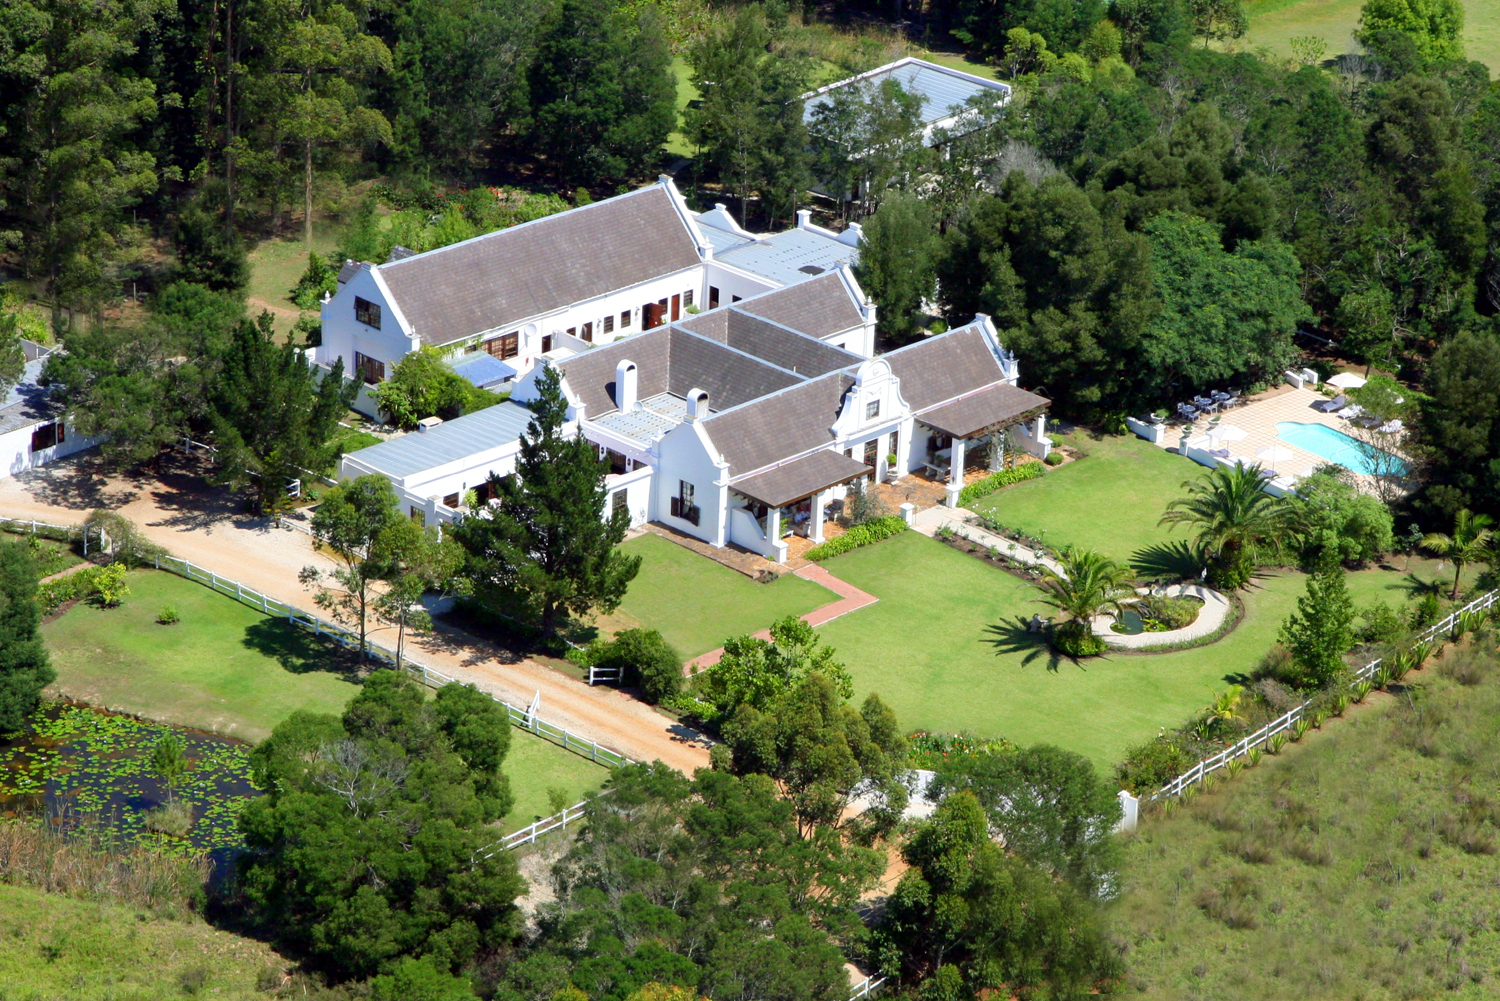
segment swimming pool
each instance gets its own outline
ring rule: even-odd
[[[1377,471],[1371,467],[1369,458],[1355,439],[1326,425],[1315,423],[1278,422],[1276,426],[1279,439],[1300,449],[1317,455],[1360,474],[1372,475]],[[1383,471],[1405,476],[1407,470],[1406,463],[1397,458],[1394,467]]]

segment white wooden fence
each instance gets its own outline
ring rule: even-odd
[[[106,548],[109,542],[108,537],[101,528],[90,526],[70,526],[53,524],[30,519],[0,518],[0,530],[21,534],[39,535],[59,541],[69,541],[75,538],[81,538],[85,555],[89,554],[90,540],[94,540],[94,549]]]
[[[864,981],[854,987],[849,996],[849,1001],[859,1001],[870,996],[886,982],[887,978],[883,977],[878,978],[866,977]]]
[[[270,616],[286,619],[289,623],[306,628],[354,650],[359,650],[359,638],[355,633],[182,559],[164,555],[153,556],[153,566],[177,574],[233,598]],[[632,759],[617,751],[581,737],[510,704],[487,692],[506,709],[511,723],[597,763],[612,767],[633,763]],[[428,687],[439,688],[457,679],[423,665],[403,654],[402,667]],[[394,652],[367,641],[365,646],[371,655],[394,666],[396,659]]]
[[[1310,699],[1270,723],[1215,755],[1204,758],[1146,799],[1152,801],[1181,794],[1184,790],[1237,759],[1248,755],[1252,749],[1263,748],[1277,736],[1292,731],[1310,713]],[[1425,644],[1450,631],[1466,617],[1472,617],[1493,608],[1500,599],[1500,590],[1494,590],[1476,599],[1420,633],[1414,640],[1414,644]],[[1378,658],[1355,670],[1350,681],[1350,688],[1365,682],[1372,683],[1385,660]]]

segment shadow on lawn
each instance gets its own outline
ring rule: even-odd
[[[1184,539],[1166,543],[1161,543],[1141,549],[1132,554],[1130,563],[1144,579],[1186,579],[1197,576],[1203,565],[1202,556],[1195,547]]]
[[[1022,666],[1027,666],[1044,659],[1048,671],[1056,673],[1062,661],[1078,662],[1054,650],[1040,634],[1029,631],[1029,619],[1019,616],[1012,620],[1004,620],[986,627],[987,641],[994,650],[997,657],[1009,654],[1020,654]]]
[[[293,674],[324,672],[336,675],[351,683],[359,684],[368,665],[362,664],[356,654],[341,645],[290,626],[279,620],[265,619],[247,626],[242,642],[244,646],[276,661],[284,669]]]

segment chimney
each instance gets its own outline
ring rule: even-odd
[[[709,396],[708,392],[694,387],[687,395],[686,402],[687,421],[694,422],[705,419],[709,416]]]
[[[810,225],[811,210],[805,209],[801,209],[796,211],[797,223],[797,229],[807,229]]]
[[[614,396],[617,407],[620,411],[625,412],[635,409],[637,401],[637,379],[638,375],[636,363],[624,358],[617,364],[616,372]]]

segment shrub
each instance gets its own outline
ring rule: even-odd
[[[1047,466],[1054,467],[1060,465],[1064,460],[1063,454],[1056,452],[1050,452],[1043,461]]]
[[[1043,465],[1035,462],[1029,462],[1012,468],[999,470],[964,487],[960,492],[959,504],[966,507],[974,501],[994,492],[1002,487],[1039,477],[1043,474]]]
[[[908,527],[904,519],[898,515],[889,515],[854,525],[842,535],[815,546],[805,554],[805,558],[814,561],[826,559],[860,547],[878,542],[905,531]]]
[[[1419,630],[1436,622],[1442,617],[1442,604],[1437,594],[1429,592],[1422,597],[1413,608],[1410,615],[1410,627],[1414,630]]]
[[[98,569],[92,573],[92,583],[94,592],[100,605],[107,608],[118,607],[130,590],[125,580],[127,572],[126,567],[123,563],[117,562]]]
[[[1097,656],[1105,651],[1105,642],[1089,629],[1087,624],[1077,619],[1054,627],[1050,633],[1050,644],[1058,652],[1070,657],[1077,658]]]
[[[1359,614],[1360,618],[1356,631],[1356,636],[1361,642],[1378,644],[1396,642],[1406,633],[1406,624],[1399,613],[1387,603],[1383,601],[1376,601],[1362,609]]]
[[[1168,597],[1157,595],[1149,595],[1140,599],[1136,604],[1136,609],[1145,621],[1158,624],[1158,629],[1162,631],[1170,631],[1184,628],[1196,620],[1203,607],[1203,601],[1189,597]]]
[[[180,621],[180,617],[178,611],[172,606],[168,605],[161,608],[156,619],[157,623],[164,625],[169,625],[174,624]]]
[[[657,704],[675,697],[681,689],[683,660],[657,630],[633,629],[622,631],[611,641],[601,641],[591,644],[579,659],[583,664],[606,668],[619,668],[622,685],[639,685],[650,703]]]
[[[149,830],[177,837],[185,837],[193,824],[193,811],[191,805],[182,801],[176,801],[147,811],[144,816],[145,827]]]
[[[1125,758],[1116,768],[1116,778],[1122,786],[1133,794],[1155,791],[1192,766],[1195,759],[1189,750],[1169,736],[1160,736],[1127,751]]]
[[[918,731],[907,736],[910,766],[918,768],[938,769],[956,764],[966,759],[1016,753],[1019,749],[1013,742],[1003,738],[978,738],[966,733],[947,735]]]
[[[882,519],[891,515],[891,511],[879,495],[870,490],[865,479],[859,477],[851,484],[844,501],[844,521],[851,527]]]

